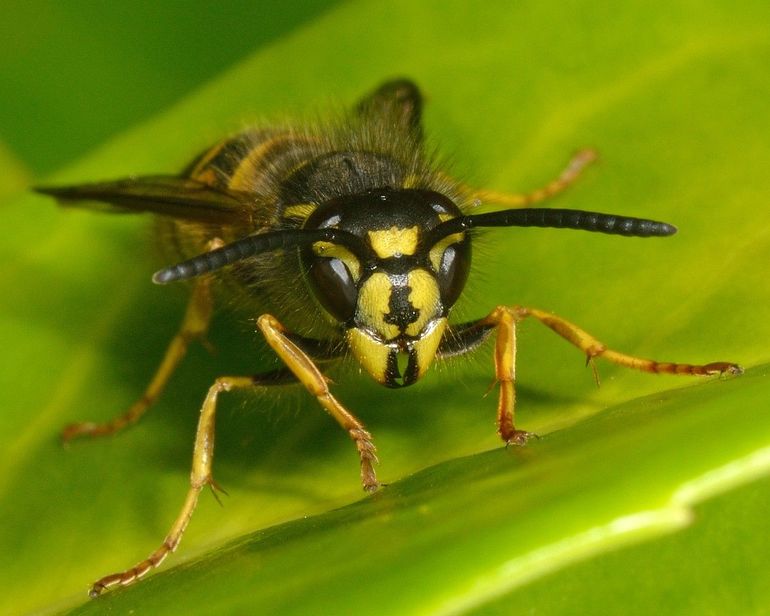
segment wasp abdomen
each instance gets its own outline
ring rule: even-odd
[[[203,154],[189,170],[190,177],[228,190],[250,192],[258,196],[266,196],[275,197],[276,189],[293,172],[315,156],[318,149],[317,139],[307,134],[302,134],[286,129],[266,129],[246,132],[219,143]]]

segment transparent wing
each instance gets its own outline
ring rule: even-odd
[[[356,111],[360,116],[380,122],[389,127],[394,127],[412,136],[417,144],[422,141],[422,117],[423,99],[419,89],[414,83],[407,79],[402,78],[383,83],[379,88],[365,97],[357,104]]]
[[[147,176],[70,186],[36,187],[36,192],[55,197],[62,205],[82,207],[117,212],[147,212],[179,219],[208,223],[233,223],[247,221],[254,206],[254,197],[248,193],[221,189],[189,178],[176,176]]]

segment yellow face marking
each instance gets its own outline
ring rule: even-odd
[[[451,214],[445,213],[438,215],[440,221],[443,222],[455,218],[455,216]]]
[[[334,243],[322,241],[319,241],[312,244],[313,250],[318,256],[339,259],[345,264],[355,282],[359,281],[361,268],[359,261],[353,253],[343,246]]]
[[[415,253],[418,245],[419,230],[417,226],[406,228],[399,228],[393,225],[390,229],[368,232],[369,240],[373,250],[382,259],[404,255],[411,255]]]
[[[418,336],[429,321],[433,320],[441,309],[440,292],[435,277],[423,269],[416,269],[408,272],[407,283],[410,288],[409,301],[419,313],[417,320],[406,327],[406,334],[412,336]]]
[[[389,303],[392,286],[389,278],[386,274],[377,272],[371,275],[363,284],[359,292],[358,303],[358,316],[359,320],[388,340],[394,338],[400,334],[399,329],[395,324],[385,322],[385,316],[390,312]]]
[[[435,271],[438,271],[439,269],[444,252],[449,246],[455,243],[458,243],[464,240],[465,236],[463,232],[452,234],[443,238],[432,247],[429,252],[429,259]]]
[[[416,354],[418,373],[418,379],[423,376],[433,361],[447,325],[447,318],[440,318],[429,324],[426,331],[422,337],[414,343],[414,347]]]
[[[346,336],[348,344],[357,360],[372,377],[377,381],[381,383],[385,382],[385,375],[388,363],[389,347],[377,341],[364,332],[356,328],[348,329]]]
[[[303,220],[307,219],[317,207],[315,204],[308,203],[306,204],[299,204],[286,207],[283,212],[283,218],[297,218]]]

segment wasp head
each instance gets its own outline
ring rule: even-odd
[[[318,241],[303,250],[302,257],[309,282],[315,296],[326,311],[345,326],[347,343],[360,364],[379,382],[390,387],[400,387],[412,384],[424,374],[434,358],[447,325],[447,314],[462,292],[470,268],[471,244],[463,231],[432,240],[429,232],[443,222],[461,216],[460,209],[446,197],[433,191],[413,189],[379,189],[359,195],[340,197],[321,204],[306,220],[305,229],[337,228],[346,232],[345,237],[357,240],[336,242]]]

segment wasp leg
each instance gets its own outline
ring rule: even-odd
[[[495,370],[495,380],[500,386],[497,417],[498,433],[507,444],[513,443],[523,445],[530,438],[537,435],[524,431],[518,430],[514,426],[515,394],[516,316],[512,311],[505,307],[498,307],[485,318],[451,327],[444,337],[437,351],[437,355],[443,358],[463,355],[477,349],[487,338],[493,329],[497,328],[497,336],[494,354]]]
[[[516,429],[514,423],[515,401],[515,370],[516,348],[516,315],[506,307],[498,307],[485,318],[469,326],[481,332],[490,327],[497,327],[497,333],[494,355],[495,371],[495,378],[500,387],[497,414],[498,432],[503,440],[508,444],[512,443],[522,445],[535,434]]]
[[[194,340],[203,338],[208,329],[213,309],[213,304],[209,280],[201,277],[195,284],[186,312],[179,330],[170,343],[160,364],[144,393],[126,412],[104,423],[86,422],[70,424],[62,430],[62,439],[66,442],[76,437],[85,436],[92,437],[113,434],[138,421],[158,398],[175,370],[186,353],[190,343]]]
[[[608,348],[601,342],[577,326],[562,318],[537,309],[518,306],[498,306],[486,317],[478,321],[460,326],[456,333],[456,341],[468,340],[468,348],[475,348],[484,338],[491,328],[498,328],[495,350],[495,360],[496,380],[501,384],[498,408],[498,426],[501,437],[508,443],[523,444],[532,434],[514,429],[516,327],[518,322],[530,316],[538,320],[585,353],[588,363],[598,356],[622,366],[652,373],[664,373],[682,375],[740,374],[743,370],[739,365],[728,362],[716,362],[700,365],[654,361],[624,354]],[[446,355],[463,353],[463,349],[456,342],[447,344]]]
[[[577,180],[587,166],[597,159],[597,152],[592,149],[582,149],[573,156],[559,176],[545,186],[527,193],[515,194],[483,189],[471,190],[471,197],[485,203],[493,203],[513,207],[526,207],[547,200],[561,193]]]
[[[509,309],[515,313],[518,321],[530,315],[535,318],[585,353],[587,362],[591,362],[595,357],[600,357],[622,366],[651,373],[664,373],[678,375],[689,375],[704,376],[727,373],[736,375],[742,373],[743,369],[737,364],[729,362],[716,362],[700,365],[696,365],[681,363],[663,362],[631,356],[608,348],[601,342],[577,326],[562,318],[537,309],[517,306]]]
[[[161,564],[164,559],[177,548],[195,509],[200,492],[204,486],[209,485],[214,490],[221,489],[212,478],[212,466],[214,450],[216,405],[220,393],[238,389],[243,389],[296,382],[294,375],[287,370],[280,370],[269,373],[253,376],[231,376],[219,377],[210,388],[202,406],[195,439],[189,489],[183,505],[169,532],[160,546],[144,560],[133,567],[122,572],[111,574],[99,579],[92,585],[89,594],[93,599],[110,587],[118,585],[124,586],[133,583]]]
[[[362,484],[366,491],[375,491],[379,485],[373,466],[377,462],[376,451],[371,436],[362,423],[341,405],[329,390],[327,380],[307,354],[289,338],[285,329],[274,316],[266,314],[259,317],[257,323],[268,343],[302,384],[349,435],[356,445],[359,454]]]

